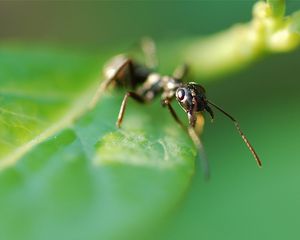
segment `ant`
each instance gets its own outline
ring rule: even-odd
[[[260,168],[262,165],[261,161],[254,149],[240,128],[239,123],[228,113],[214,103],[207,99],[204,87],[197,83],[193,82],[183,82],[188,72],[188,67],[184,65],[178,67],[171,76],[163,76],[155,71],[157,65],[155,44],[151,39],[145,38],[142,42],[142,49],[146,59],[145,64],[141,64],[123,55],[118,55],[112,58],[104,67],[104,73],[105,79],[100,86],[91,104],[95,105],[101,93],[105,90],[112,84],[128,87],[132,90],[126,92],[122,102],[116,123],[117,127],[121,127],[129,97],[142,104],[151,102],[156,97],[161,95],[161,103],[163,107],[167,107],[176,122],[187,132],[197,149],[198,155],[201,161],[206,178],[209,178],[209,167],[207,159],[204,152],[203,145],[197,133],[196,128],[197,119],[205,111],[209,113],[212,122],[214,118],[214,113],[211,106],[220,111],[232,121],[243,140],[255,159]],[[186,127],[179,118],[171,104],[174,98],[186,113],[190,126]]]

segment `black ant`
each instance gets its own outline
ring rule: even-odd
[[[232,120],[243,140],[254,157],[259,167],[261,167],[262,163],[254,149],[240,128],[239,123],[229,114],[206,98],[206,91],[202,86],[194,82],[183,83],[183,80],[188,72],[187,66],[185,65],[178,67],[171,76],[163,76],[155,71],[157,64],[155,53],[155,45],[151,39],[145,39],[142,43],[142,48],[146,58],[146,65],[141,64],[123,55],[117,55],[105,65],[104,70],[105,79],[102,83],[92,103],[93,106],[99,98],[99,94],[108,88],[110,84],[122,85],[132,89],[126,93],[121,105],[116,125],[120,127],[122,122],[129,97],[140,103],[150,103],[156,96],[161,95],[161,100],[162,106],[167,107],[172,116],[179,125],[184,128],[197,148],[204,170],[205,176],[209,177],[209,168],[207,159],[204,153],[202,142],[198,136],[196,129],[197,118],[202,112],[207,111],[213,121],[214,115],[211,106],[215,108]],[[175,98],[182,108],[186,112],[190,125],[186,128],[177,115],[171,104]]]

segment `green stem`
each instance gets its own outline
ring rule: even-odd
[[[209,37],[196,40],[183,49],[182,57],[191,68],[192,72],[203,78],[214,78],[218,76],[223,75],[229,72],[236,71],[244,67],[258,59],[259,57],[270,53],[287,52],[292,50],[299,46],[300,42],[300,34],[293,30],[291,26],[295,26],[294,18],[288,17],[278,17],[278,9],[275,15],[270,3],[259,1],[253,6],[253,17],[251,21],[247,23],[234,25],[229,29]]]

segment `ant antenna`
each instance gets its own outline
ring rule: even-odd
[[[254,157],[259,167],[263,166],[262,165],[262,163],[259,157],[250,143],[244,134],[241,130],[239,124],[235,119],[234,117],[233,117],[222,109],[213,103],[207,100],[207,104],[208,103],[213,106],[225,115],[232,120],[243,140]]]

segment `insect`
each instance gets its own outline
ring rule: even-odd
[[[131,90],[126,92],[122,102],[116,124],[119,128],[121,126],[124,116],[128,100],[130,98],[142,104],[149,103],[156,97],[161,96],[161,100],[162,106],[167,108],[176,122],[185,130],[192,140],[197,149],[198,155],[201,161],[204,173],[207,179],[209,176],[209,165],[203,147],[203,145],[196,131],[197,119],[203,112],[207,112],[213,121],[214,115],[212,108],[217,109],[231,120],[234,124],[241,137],[252,154],[259,167],[263,164],[259,157],[245,135],[241,130],[238,122],[228,113],[214,103],[207,99],[204,87],[197,83],[184,81],[188,71],[188,67],[184,65],[177,67],[171,76],[164,76],[156,72],[157,62],[155,55],[155,44],[149,39],[145,39],[142,43],[142,47],[146,60],[146,64],[141,64],[134,60],[123,55],[117,55],[105,65],[104,70],[105,79],[100,86],[98,92],[102,92],[112,85],[124,86]],[[175,98],[187,115],[188,121],[188,127],[185,126],[178,116],[171,104]],[[99,97],[97,93],[92,102],[96,102]]]

